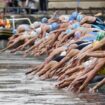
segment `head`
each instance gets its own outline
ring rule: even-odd
[[[76,22],[77,23],[72,24],[72,28],[75,29],[79,28],[80,27],[80,23]]]
[[[44,23],[48,23],[48,19],[44,17],[45,18],[42,18],[41,22]]]
[[[39,22],[34,22],[33,25],[32,23],[30,27],[34,29],[40,27],[41,23]]]
[[[72,31],[69,27],[65,32],[66,34],[70,34]]]
[[[21,33],[26,31],[25,28],[25,26],[24,28],[21,24],[19,27],[18,25],[17,32],[17,33]]]
[[[78,22],[82,22],[80,21],[85,17],[81,14],[79,14],[76,19]]]
[[[55,30],[59,28],[61,26],[57,23],[55,22],[51,24],[52,28],[52,30]]]
[[[78,15],[78,12],[76,11],[72,13],[69,18],[69,21],[73,20],[77,20],[76,19]]]
[[[76,31],[75,34],[74,34],[76,39],[79,39],[80,38],[82,33],[80,31]]]
[[[59,18],[60,21],[63,22],[68,22],[69,20],[69,16],[63,15],[62,14]]]

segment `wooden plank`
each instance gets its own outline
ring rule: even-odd
[[[49,8],[76,8],[77,4],[76,2],[49,2],[49,6],[48,4]],[[105,1],[100,1],[94,2],[96,1],[92,1],[90,2],[82,2],[80,3],[80,7],[83,8],[96,7],[105,7]]]
[[[4,0],[0,0],[0,7],[5,7],[5,1]]]

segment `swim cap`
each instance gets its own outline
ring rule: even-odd
[[[73,16],[76,20],[77,15],[78,17],[78,12],[76,11],[72,13],[72,18]]]
[[[98,41],[102,40],[105,36],[105,32],[101,31],[103,32],[99,32],[98,31],[96,40]]]
[[[34,22],[33,25],[32,23],[30,27],[33,28],[37,28],[42,24],[39,22]]]
[[[48,21],[48,19],[44,17],[45,18],[42,18],[41,22],[43,23],[47,23]]]
[[[30,34],[30,36],[37,36],[37,33],[35,31],[31,31]]]
[[[70,16],[69,19],[69,21],[72,21],[76,19],[72,16]]]
[[[59,18],[59,20],[64,21],[69,21],[69,16],[67,15],[61,15]]]
[[[40,27],[35,30],[38,34],[38,35],[41,34],[42,31]]]
[[[69,18],[69,21],[74,20],[77,18],[78,14],[76,11],[72,13]]]
[[[81,32],[77,31],[75,33],[75,38],[78,39],[81,37]]]
[[[60,25],[57,23],[55,22],[51,24],[51,31],[54,30],[58,29]]]
[[[73,31],[70,29],[68,29],[64,32],[67,34],[71,33]]]
[[[84,16],[80,14],[79,14],[76,19],[76,20],[80,22],[83,18]]]
[[[75,29],[79,28],[80,26],[80,24],[78,23],[74,23],[73,25],[72,23],[72,28]]]

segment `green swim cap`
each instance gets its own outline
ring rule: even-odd
[[[98,32],[97,35],[96,40],[98,41],[102,40],[105,36],[105,32],[101,31],[103,32]]]

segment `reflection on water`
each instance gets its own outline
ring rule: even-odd
[[[54,87],[54,81],[43,81],[39,80],[36,76],[33,80],[28,80],[25,76],[25,71],[29,68],[27,68],[27,64],[31,63],[32,61],[32,64],[40,63],[36,60],[32,58],[32,60],[27,58],[27,60],[21,58],[21,57],[17,56],[19,57],[12,56],[9,58],[5,59],[5,57],[1,56],[2,60],[1,58],[0,60],[2,63],[2,64],[6,65],[3,69],[3,66],[0,70],[0,105],[105,105],[105,96],[101,94],[90,95],[88,94],[82,94],[77,96],[64,90],[58,90],[55,88]],[[26,67],[26,68],[22,68],[22,64],[23,62]],[[20,61],[14,62],[18,59],[20,59]],[[17,65],[20,67],[15,66],[17,67],[15,68],[14,66]],[[8,61],[11,60],[10,62]],[[7,65],[8,62],[8,67]],[[4,61],[6,60],[6,62]],[[25,60],[25,62],[23,61]],[[12,67],[13,66],[13,69]]]

